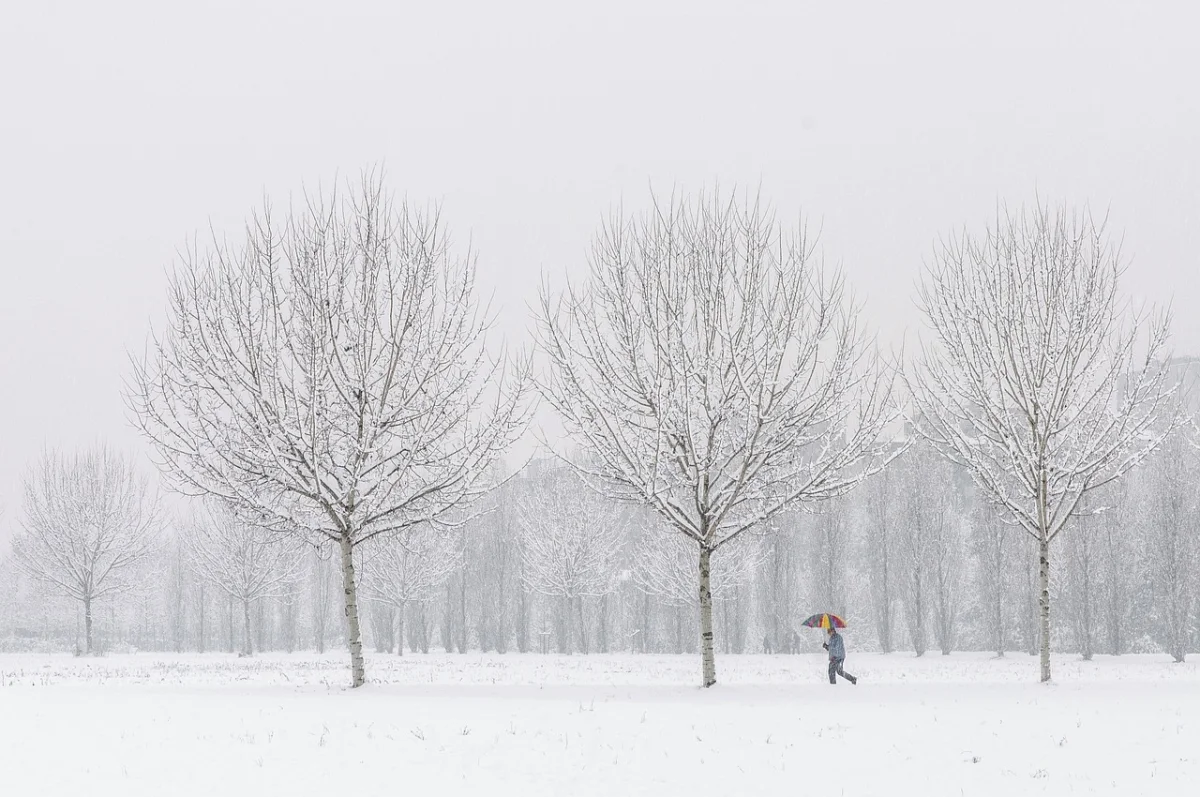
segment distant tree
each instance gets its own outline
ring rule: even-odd
[[[867,482],[857,496],[865,532],[865,550],[870,588],[871,612],[880,649],[885,653],[893,652],[895,646],[894,635],[895,610],[901,581],[897,533],[899,495],[897,489],[899,482],[897,475],[899,465],[893,464]]]
[[[251,628],[251,606],[265,599],[281,597],[289,593],[293,582],[302,570],[304,550],[295,537],[282,535],[255,525],[237,514],[234,509],[220,501],[211,500],[196,509],[191,522],[184,530],[184,540],[190,566],[198,576],[224,593],[241,608],[243,621],[243,655],[251,655],[253,651]]]
[[[1184,661],[1197,620],[1197,597],[1200,593],[1200,499],[1197,495],[1197,486],[1200,482],[1200,465],[1195,452],[1190,450],[1181,434],[1172,436],[1147,464],[1148,478],[1142,480],[1143,493],[1138,512],[1144,549],[1148,553],[1149,579],[1153,589],[1155,634],[1176,662]]]
[[[456,530],[413,527],[388,536],[377,538],[363,550],[363,585],[368,600],[393,608],[395,612],[397,628],[397,655],[403,655],[405,611],[411,603],[427,600],[455,573],[459,571],[463,562],[463,535]]]
[[[145,477],[138,475],[131,461],[102,446],[70,455],[48,450],[25,479],[22,528],[12,545],[18,566],[52,593],[80,602],[84,612],[86,653],[94,652],[93,612],[96,602],[134,590],[143,580],[142,564],[151,556],[161,527],[162,516],[157,498],[150,493]]]
[[[520,532],[519,536],[524,584],[530,591],[562,601],[561,627],[565,630],[570,624],[567,618],[573,611],[578,628],[580,651],[586,654],[589,648],[584,606],[584,598],[601,598],[614,592],[618,585],[619,563],[627,537],[627,519],[621,511],[592,491],[572,469],[561,467],[549,469],[529,479],[517,500]]]
[[[1000,658],[1005,655],[1008,639],[1008,612],[1007,601],[1011,584],[1010,571],[1017,563],[1014,557],[1019,540],[1012,529],[997,514],[993,506],[974,500],[971,512],[971,547],[977,575],[976,587],[984,628],[992,649]]]

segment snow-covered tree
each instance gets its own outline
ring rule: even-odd
[[[978,579],[975,586],[986,635],[998,657],[1004,657],[1008,640],[1008,599],[1011,588],[1010,574],[1016,562],[1015,553],[1019,539],[1015,537],[1015,531],[998,516],[993,505],[974,501],[971,513],[971,545]]]
[[[427,600],[462,566],[464,537],[458,529],[410,527],[397,533],[377,538],[363,552],[363,581],[365,594],[369,600],[394,609],[397,632],[397,655],[403,655],[405,613],[410,603]]]
[[[851,546],[847,523],[843,514],[844,504],[830,501],[830,505],[813,514],[805,513],[796,517],[805,542],[804,547],[808,555],[804,560],[811,575],[808,579],[810,606],[819,611],[828,611],[844,616],[849,613],[850,585],[849,575]]]
[[[211,500],[198,507],[183,533],[188,562],[195,573],[237,603],[242,612],[243,626],[242,654],[250,656],[253,652],[251,629],[251,606],[264,599],[281,597],[289,593],[303,566],[304,550],[299,540],[258,526],[238,515],[234,508],[218,500]]]
[[[165,472],[184,492],[218,497],[257,514],[259,523],[336,545],[340,558],[353,686],[365,680],[353,550],[370,539],[418,525],[444,523],[486,488],[491,464],[524,428],[527,414],[525,370],[506,380],[502,363],[488,358],[484,339],[489,323],[474,303],[474,259],[453,254],[439,213],[395,205],[379,179],[369,175],[360,186],[329,198],[314,195],[280,220],[267,208],[251,218],[240,247],[216,240],[207,252],[189,251],[170,280],[169,323],[137,366],[128,397],[142,431],[155,445]]]
[[[786,233],[757,201],[743,205],[713,197],[660,205],[639,218],[616,218],[603,226],[592,247],[588,283],[570,287],[557,299],[545,293],[542,300],[541,344],[551,364],[542,392],[590,458],[586,473],[596,487],[616,497],[649,505],[666,521],[663,527],[691,542],[699,615],[703,686],[715,684],[711,581],[712,555],[788,509],[847,493],[874,467],[880,452],[879,435],[888,418],[890,384],[876,364],[860,328],[858,308],[845,297],[841,278],[826,279],[802,232]]]
[[[1117,290],[1122,268],[1119,254],[1093,219],[1039,208],[1003,218],[980,239],[964,233],[941,244],[919,288],[919,302],[931,332],[911,377],[919,431],[945,456],[965,467],[984,494],[1036,543],[1038,558],[1038,607],[1042,681],[1050,680],[1050,547],[1078,510],[1083,496],[1122,477],[1158,445],[1172,424],[1171,391],[1161,359],[1168,336],[1169,317],[1130,313]]]
[[[1154,634],[1177,662],[1183,662],[1198,619],[1195,613],[1197,596],[1200,592],[1200,500],[1197,496],[1200,473],[1195,452],[1188,447],[1181,433],[1170,437],[1161,449],[1153,455],[1141,482],[1142,492],[1138,514],[1154,599],[1153,618]]]
[[[1067,614],[1073,627],[1073,635],[1076,649],[1084,660],[1092,660],[1095,651],[1098,623],[1098,605],[1100,581],[1101,555],[1104,542],[1102,530],[1103,517],[1086,511],[1090,498],[1085,498],[1081,505],[1081,511],[1077,521],[1076,531],[1066,539],[1065,589]]]
[[[969,529],[969,519],[962,502],[952,495],[948,511],[933,529],[928,552],[930,559],[928,572],[931,590],[931,616],[935,641],[943,655],[949,655],[958,643],[964,588],[964,570],[967,560],[966,552]]]
[[[1120,655],[1128,650],[1131,634],[1131,625],[1135,611],[1134,596],[1140,579],[1138,550],[1140,542],[1132,531],[1138,526],[1132,520],[1127,480],[1115,483],[1110,499],[1114,508],[1099,516],[1099,554],[1102,579],[1101,611],[1108,651],[1112,655]]]
[[[802,589],[802,563],[813,554],[798,526],[801,517],[784,517],[774,524],[762,538],[761,559],[757,568],[759,587],[758,593],[760,614],[765,634],[763,644],[764,651],[782,652],[789,649],[794,638],[797,615],[805,612],[801,602],[807,599]],[[740,562],[740,570],[745,571],[747,562]],[[736,579],[727,594],[737,587]]]
[[[857,494],[857,504],[864,529],[864,555],[866,559],[870,587],[871,613],[880,650],[885,653],[893,652],[895,646],[894,635],[895,608],[899,598],[900,578],[899,553],[897,549],[897,519],[899,499],[897,488],[900,481],[897,474],[899,466],[895,463],[869,480]]]
[[[152,553],[161,527],[160,503],[149,489],[146,478],[138,474],[131,460],[107,448],[101,447],[68,455],[58,451],[46,451],[34,469],[27,474],[24,485],[22,530],[12,543],[17,565],[49,592],[81,603],[84,613],[86,653],[93,653],[93,610],[96,602],[129,592],[142,583],[141,567]]]
[[[928,625],[931,614],[934,579],[931,571],[934,537],[942,533],[950,510],[947,492],[948,469],[938,461],[926,445],[918,445],[911,449],[895,464],[900,480],[896,540],[900,593],[911,644],[918,658],[926,652],[928,645]]]
[[[564,610],[560,617],[560,627],[567,628],[566,618],[573,611],[577,623],[581,653],[589,653],[584,598],[600,598],[611,594],[618,587],[619,565],[627,535],[627,516],[622,507],[604,499],[590,489],[573,469],[564,466],[547,469],[530,479],[517,500],[520,526],[519,542],[522,560],[522,577],[529,591],[561,600]]]
[[[313,642],[315,647],[319,653],[324,653],[331,635],[331,618],[337,602],[337,574],[332,561],[333,553],[331,544],[313,548],[309,563],[310,579],[309,599],[310,603],[310,620]]]

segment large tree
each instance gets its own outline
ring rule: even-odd
[[[522,430],[526,416],[524,367],[515,379],[506,379],[501,359],[489,359],[484,338],[490,322],[474,302],[474,258],[454,254],[438,212],[395,204],[379,179],[369,175],[360,185],[329,197],[311,196],[279,220],[269,207],[253,216],[239,245],[215,240],[208,251],[188,251],[170,281],[169,321],[135,369],[129,398],[142,432],[155,444],[165,471],[182,491],[219,497],[257,515],[256,522],[334,544],[339,551],[353,686],[365,680],[353,550],[370,539],[427,523],[446,523],[486,487],[491,464]]]
[[[150,491],[145,477],[137,473],[132,461],[103,446],[71,455],[48,450],[25,479],[22,530],[12,544],[18,566],[53,593],[81,602],[84,613],[86,653],[93,653],[93,609],[96,602],[134,589],[141,582],[141,567],[151,555],[161,527],[160,503]]]
[[[983,493],[1031,538],[1037,549],[1041,680],[1050,680],[1050,546],[1079,511],[1083,497],[1122,477],[1158,445],[1174,421],[1168,409],[1172,388],[1161,360],[1169,331],[1169,317],[1132,311],[1117,291],[1122,269],[1119,253],[1090,216],[1038,208],[1003,217],[981,237],[963,233],[940,244],[918,290],[919,303],[930,331],[911,378],[919,431],[946,457],[966,468]]]
[[[845,296],[841,277],[826,278],[801,230],[786,232],[757,200],[743,204],[713,196],[659,205],[637,218],[614,218],[602,227],[591,248],[590,279],[556,297],[542,295],[541,343],[551,365],[542,392],[590,457],[584,474],[613,496],[650,505],[666,522],[664,527],[692,542],[699,609],[703,686],[716,683],[710,578],[712,555],[791,507],[841,495],[855,486],[878,459],[880,431],[886,423],[890,381],[882,376],[860,329],[858,308]]]

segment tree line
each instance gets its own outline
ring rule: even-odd
[[[1191,365],[1169,356],[1169,314],[1132,307],[1118,290],[1124,260],[1091,216],[1037,207],[1003,215],[981,235],[962,234],[939,243],[916,289],[925,324],[915,356],[880,354],[840,271],[824,267],[802,225],[786,228],[757,196],[672,198],[639,215],[610,217],[592,241],[587,276],[539,299],[537,348],[509,354],[489,339],[490,317],[474,298],[475,254],[454,249],[438,208],[396,204],[376,173],[278,217],[268,205],[249,219],[243,241],[187,250],[170,280],[168,321],[133,365],[126,400],[169,486],[189,500],[170,520],[128,460],[109,451],[49,452],[29,475],[10,570],[25,575],[29,586],[4,597],[25,635],[62,621],[50,597],[76,601],[83,610],[82,650],[94,650],[93,610],[101,604],[106,642],[176,650],[345,648],[354,687],[366,681],[364,641],[380,650],[700,651],[702,685],[716,684],[716,652],[797,651],[806,644],[797,624],[807,612],[838,611],[878,650],[1029,649],[1041,655],[1041,680],[1050,680],[1050,648],[1123,652],[1156,643],[1180,659],[1196,642],[1198,556],[1194,426],[1188,419]],[[556,412],[567,433],[550,458],[508,474],[502,456],[527,429],[538,400]]]

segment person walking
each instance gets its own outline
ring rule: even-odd
[[[843,665],[846,656],[843,638],[832,625],[828,629],[828,641],[822,644],[829,654],[829,667],[828,671],[830,683],[836,686],[836,676],[840,675],[845,679],[850,681],[853,685],[857,685],[857,678],[844,672]]]

